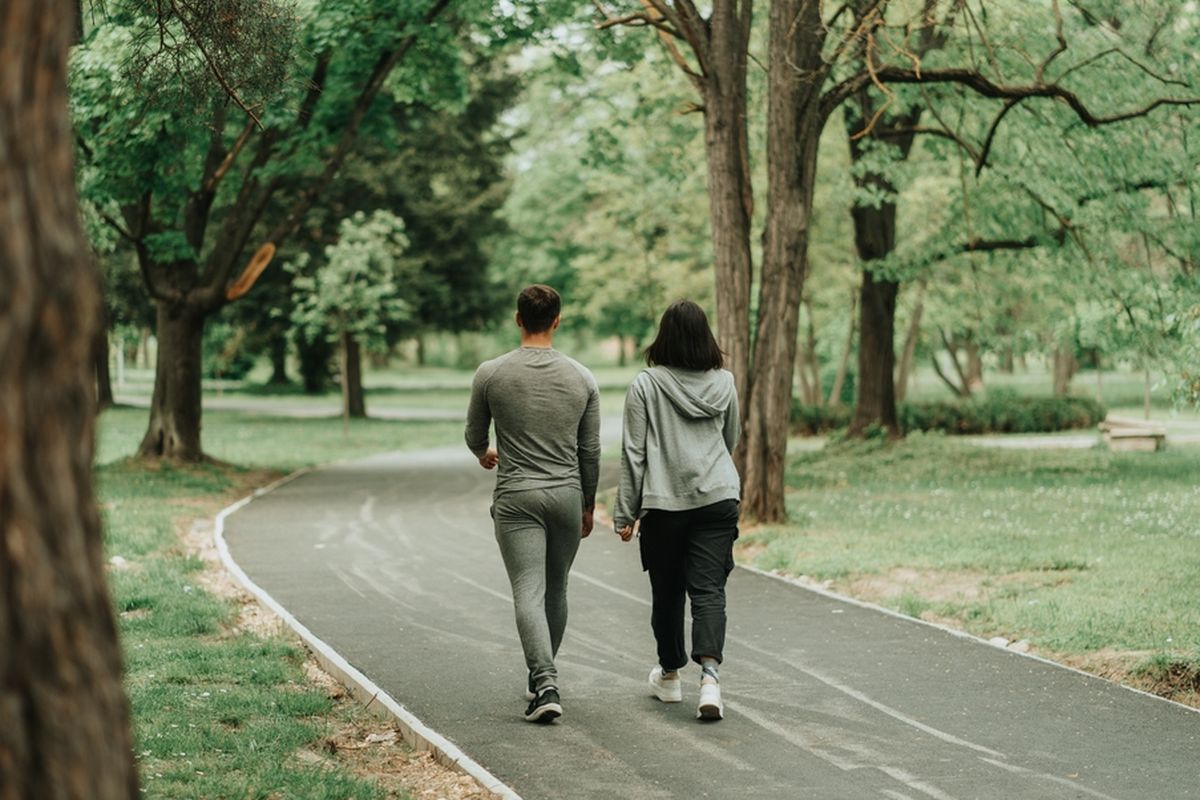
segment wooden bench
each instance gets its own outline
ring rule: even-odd
[[[1166,429],[1147,421],[1124,418],[1109,417],[1098,425],[1104,436],[1110,450],[1124,452],[1155,452],[1166,447]]]

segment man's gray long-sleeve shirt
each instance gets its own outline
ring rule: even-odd
[[[551,348],[523,347],[481,364],[475,374],[464,433],[467,446],[476,457],[482,457],[490,446],[489,429],[494,419],[499,462],[495,496],[522,490],[571,486],[581,489],[586,508],[594,502],[599,473],[599,391],[591,372],[574,360]]]

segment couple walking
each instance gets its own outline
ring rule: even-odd
[[[649,368],[637,376],[626,394],[620,483],[613,513],[614,531],[626,542],[638,531],[642,566],[649,576],[652,592],[651,626],[657,643],[657,664],[648,675],[651,693],[663,702],[682,702],[681,670],[690,662],[684,639],[684,596],[692,598],[692,660],[701,666],[698,717],[711,720],[723,718],[719,673],[725,636],[725,582],[733,566],[732,545],[738,534],[739,479],[730,455],[739,436],[739,412],[732,374],[722,369],[723,357],[700,306],[682,299],[665,310],[657,335],[645,353]],[[479,366],[474,379],[466,424],[466,444],[485,469],[499,468],[492,509],[497,542],[511,583],[517,624],[528,670],[526,721],[547,723],[564,713],[555,660],[567,623],[567,577],[582,538],[591,534],[599,469],[599,391],[593,375],[583,366],[552,348],[552,341],[560,321],[561,299],[549,286],[533,285],[519,293],[516,317],[522,347]],[[488,435],[495,422],[495,445]]]

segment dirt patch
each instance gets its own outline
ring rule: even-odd
[[[370,720],[355,720],[322,741],[322,752],[302,751],[298,757],[309,762],[315,758],[327,763],[335,761],[359,776],[370,779],[383,789],[389,799],[410,796],[416,800],[485,800],[494,796],[469,777],[448,768],[435,761],[430,753],[412,751],[403,744],[398,733],[386,722]]]
[[[880,574],[866,574],[835,582],[837,590],[874,602],[890,601],[906,595],[913,595],[931,603],[972,603],[986,600],[996,592],[1014,586],[1037,588],[1060,585],[1071,580],[1070,572],[1040,570],[1018,572],[996,575],[976,570],[936,570],[899,567]]]
[[[296,758],[309,763],[339,764],[360,776],[374,781],[392,798],[410,796],[416,800],[481,800],[494,796],[473,779],[436,762],[430,754],[412,751],[386,721],[380,721],[361,708],[344,686],[318,666],[311,656],[302,665],[308,682],[335,700],[335,711],[330,716],[331,724],[342,727],[322,742],[322,752],[302,750]],[[178,540],[184,552],[200,559],[204,566],[191,577],[201,588],[238,606],[238,616],[226,635],[248,632],[264,637],[281,636],[293,638],[291,632],[275,614],[263,606],[224,569],[213,539],[213,516],[223,507],[278,478],[278,473],[259,471],[236,475],[236,488],[221,499],[186,504],[189,511],[209,515],[202,518],[181,518],[176,525]]]
[[[1196,708],[1200,708],[1200,667],[1193,661],[1181,656],[1178,660],[1159,665],[1147,666],[1147,662],[1154,654],[1149,651],[1128,651],[1106,648],[1092,653],[1073,654],[1039,653],[1044,656],[1081,670]]]

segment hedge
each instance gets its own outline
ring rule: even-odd
[[[1104,406],[1094,399],[1075,397],[1023,397],[1008,393],[994,392],[985,397],[959,401],[904,402],[898,408],[899,423],[904,431],[942,431],[949,434],[1023,433],[1041,433],[1094,427],[1105,418],[1107,412]],[[829,408],[805,405],[794,399],[791,411],[792,430],[800,435],[815,435],[847,427],[853,410],[845,407]]]

